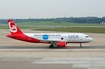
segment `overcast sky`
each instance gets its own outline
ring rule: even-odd
[[[105,16],[105,0],[0,0],[0,18],[6,19],[7,17],[7,19],[10,18],[49,18],[64,17],[81,17],[94,16],[101,17]]]

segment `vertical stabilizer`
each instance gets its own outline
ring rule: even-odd
[[[19,28],[14,22],[13,20],[8,20],[10,30],[11,34],[23,34],[23,33]]]

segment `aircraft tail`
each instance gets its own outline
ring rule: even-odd
[[[19,28],[14,22],[13,20],[8,20],[10,30],[11,34],[23,34],[23,33]]]
[[[14,22],[13,20],[8,20],[8,22],[10,30],[10,34],[7,35],[7,37],[19,40],[29,42],[36,43],[34,42],[39,43],[40,41],[40,40],[30,37],[24,34]]]

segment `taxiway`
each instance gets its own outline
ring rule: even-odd
[[[9,30],[7,29],[0,29],[0,69],[105,69],[105,34],[89,33],[85,33],[87,34],[91,37],[93,38],[93,42],[89,43],[82,44],[83,46],[83,48],[81,48],[80,49],[79,44],[71,43],[73,44],[68,44],[66,48],[57,48],[57,47],[50,49],[48,48],[49,44],[41,44],[29,43],[16,40],[15,40],[5,37],[9,32]],[[45,31],[38,31],[26,30],[22,30],[25,32],[47,32]]]

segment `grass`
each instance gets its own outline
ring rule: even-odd
[[[40,30],[47,31],[54,31],[67,32],[74,32],[87,33],[105,33],[105,28],[98,28],[86,27],[68,27],[66,28],[52,28],[42,29]]]
[[[42,22],[26,22],[18,23],[16,24],[20,27],[18,28],[25,29],[31,29],[40,30],[49,31],[53,31],[68,32],[75,32],[90,33],[105,33],[105,29],[105,25],[97,24],[87,24],[73,23],[67,22],[55,23],[51,21],[44,21]],[[8,24],[0,24],[0,29],[9,29]],[[98,26],[96,27],[91,27],[93,26]],[[101,28],[96,28],[99,27]],[[104,28],[102,28],[103,26]],[[61,26],[63,27],[60,27]],[[88,26],[90,27],[87,27]]]

